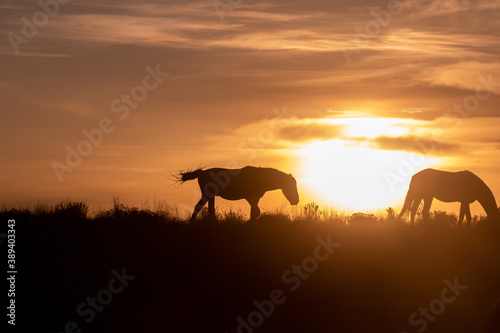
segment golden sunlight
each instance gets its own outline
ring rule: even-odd
[[[340,117],[338,118],[326,118],[321,120],[321,122],[332,124],[346,126],[345,135],[349,137],[355,137],[374,138],[378,136],[402,136],[409,133],[410,127],[412,125],[416,125],[421,122],[409,119],[374,117]]]
[[[341,140],[313,142],[301,150],[303,180],[307,186],[317,193],[321,201],[331,206],[349,210],[370,210],[381,209],[402,204],[407,190],[411,175],[400,175],[404,180],[405,185],[399,186],[395,189],[391,187],[386,177],[387,170],[397,171],[402,159],[409,160],[409,156],[415,154],[405,152],[375,149],[356,146],[349,146]],[[436,161],[430,157],[420,156],[422,163],[419,167],[421,169],[435,165]]]
[[[379,136],[389,136],[394,137],[403,136],[408,133],[410,120],[406,120],[386,118],[330,118],[323,121],[346,126],[343,139],[337,139],[325,141],[315,141],[304,146],[298,153],[301,164],[301,171],[305,185],[319,197],[319,202],[339,208],[350,210],[376,210],[386,208],[391,206],[396,207],[402,205],[412,174],[422,169],[435,166],[441,163],[438,159],[409,152],[377,149],[358,141],[349,139],[360,138],[375,138]],[[398,172],[403,169],[402,162],[412,160],[418,160],[420,164],[412,166],[412,172]],[[389,172],[396,176],[400,183],[396,187],[391,185],[387,175]]]

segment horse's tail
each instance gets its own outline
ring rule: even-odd
[[[196,179],[204,172],[203,169],[204,168],[197,168],[197,169],[192,171],[180,172],[177,177],[178,181],[182,183],[191,180]]]
[[[399,220],[404,214],[411,206],[413,202],[414,198],[414,195],[411,182],[410,181],[410,186],[405,199],[403,207],[398,217]]]

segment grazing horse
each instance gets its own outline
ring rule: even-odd
[[[209,215],[215,216],[215,209],[214,205],[215,197],[218,196],[228,200],[233,200],[246,199],[251,207],[251,216],[250,221],[256,219],[260,214],[258,203],[261,197],[268,191],[281,189],[284,195],[293,206],[299,203],[299,197],[295,180],[291,175],[272,168],[264,168],[248,166],[240,169],[230,169],[218,168],[206,169],[200,168],[193,171],[181,172],[177,179],[182,183],[189,180],[197,179],[202,193],[202,197],[196,205],[190,221],[194,221],[197,215],[204,205],[208,202]]]
[[[500,219],[500,214],[497,208],[495,199],[491,191],[485,183],[477,176],[469,171],[449,172],[432,169],[426,169],[417,173],[412,177],[407,195],[401,212],[397,218],[401,218],[407,210],[411,208],[411,223],[413,226],[416,213],[421,201],[424,200],[423,215],[423,219],[427,220],[429,216],[429,212],[433,198],[445,202],[460,202],[461,204],[459,219],[459,225],[461,225],[465,215],[470,226],[471,220],[471,216],[469,204],[477,200],[482,206],[490,219]]]

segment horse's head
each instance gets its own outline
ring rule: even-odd
[[[284,185],[282,189],[282,191],[284,195],[290,203],[290,204],[295,205],[299,203],[299,195],[297,189],[297,184],[295,178],[290,174],[286,176],[286,180]]]

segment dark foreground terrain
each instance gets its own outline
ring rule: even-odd
[[[494,310],[500,295],[500,226],[483,220],[469,228],[458,228],[446,219],[437,218],[428,225],[410,226],[390,218],[352,220],[350,224],[337,220],[327,220],[312,216],[291,219],[283,215],[266,215],[255,222],[241,223],[238,217],[217,222],[205,219],[189,225],[165,214],[117,208],[90,219],[76,206],[69,205],[55,212],[34,214],[26,211],[5,211],[0,213],[4,230],[8,219],[16,219],[16,330],[26,332],[292,332],[484,332],[490,324],[490,332],[499,332]],[[7,253],[6,239],[2,237],[2,253]]]

